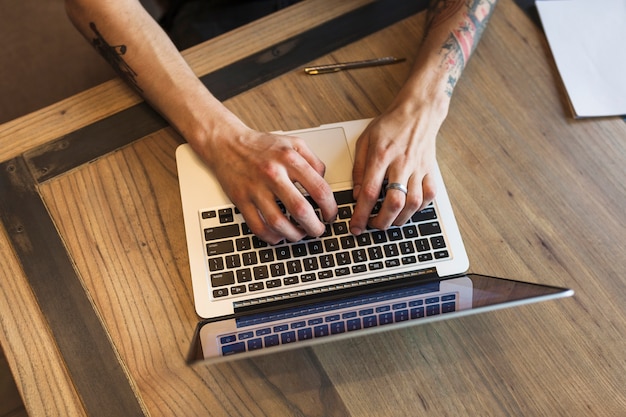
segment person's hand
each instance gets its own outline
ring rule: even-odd
[[[357,202],[350,224],[350,229],[353,234],[357,235],[363,232],[367,226],[378,229],[386,229],[393,225],[399,226],[407,222],[414,213],[427,205],[435,198],[436,186],[430,174],[436,163],[436,136],[445,115],[433,114],[430,108],[408,113],[398,107],[374,119],[357,140],[355,160],[353,172],[354,196]],[[371,212],[379,196],[385,180],[390,184],[401,184],[395,188],[389,188],[380,210],[376,216],[370,218]],[[406,193],[401,189],[403,185],[406,189]]]
[[[309,194],[320,208],[324,221],[333,221],[337,214],[337,206],[330,187],[323,177],[325,169],[323,162],[308,148],[302,139],[295,137],[261,133],[247,128],[234,133],[229,140],[214,141],[196,150],[207,163],[231,200],[241,212],[253,233],[266,242],[274,244],[282,240],[297,241],[307,236],[320,236],[325,230],[325,226],[318,217],[314,209],[298,189],[294,183],[299,183]],[[280,200],[290,214],[292,221],[282,212],[276,200]]]

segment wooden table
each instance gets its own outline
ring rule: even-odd
[[[502,0],[456,91],[449,114],[438,139],[438,158],[468,251],[471,271],[574,288],[574,297],[219,365],[186,365],[184,360],[197,319],[193,306],[174,156],[181,139],[117,80],[108,83],[0,127],[0,251],[0,339],[30,415],[333,415],[595,415],[626,415],[626,123],[618,118],[573,120],[567,112],[562,88],[542,32],[511,0]],[[370,3],[365,0],[310,0],[184,52],[190,63],[235,113],[252,127],[265,130],[302,128],[331,122],[376,116],[389,103],[406,75],[425,22],[424,12],[405,12],[401,21],[391,12],[357,8]],[[311,77],[296,68],[304,64],[349,61],[389,55],[408,57],[404,64]],[[322,33],[341,39],[330,43],[298,48]],[[384,25],[377,32],[367,16]]]

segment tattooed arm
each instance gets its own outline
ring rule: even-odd
[[[452,93],[459,78],[478,42],[498,0],[432,0],[427,17],[427,27],[414,65],[406,82],[388,109],[372,122],[358,140],[356,150],[356,160],[353,170],[354,192],[357,202],[350,226],[352,233],[358,234],[368,225],[369,215],[384,181],[406,185],[408,193],[390,189],[378,215],[369,221],[370,226],[381,229],[405,223],[415,211],[426,206],[434,197],[436,192],[435,185],[430,175],[436,164],[436,136],[447,114]]]
[[[140,4],[138,0],[66,0],[66,10],[73,23],[123,78],[176,128],[213,171],[227,194],[241,211],[253,232],[263,240],[274,243],[285,238],[296,242],[306,235],[317,236],[324,232],[325,227],[311,206],[294,185],[294,181],[299,182],[318,203],[326,220],[331,220],[336,216],[337,208],[332,192],[323,177],[325,166],[300,139],[259,132],[250,129],[211,94],[189,67],[165,33]],[[276,203],[276,197],[281,200],[300,226],[296,226],[285,217]]]

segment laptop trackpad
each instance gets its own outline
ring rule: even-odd
[[[353,161],[343,128],[337,127],[338,128],[318,129],[295,133],[295,135],[303,139],[314,153],[325,163],[326,167],[325,179],[330,185],[345,186],[347,182],[351,185]]]

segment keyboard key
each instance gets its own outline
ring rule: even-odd
[[[447,303],[442,303],[441,308],[441,312],[443,313],[447,313],[456,311],[456,303],[454,302],[445,302]]]
[[[435,259],[443,259],[449,257],[449,255],[448,251],[444,250],[445,251],[438,251],[434,253],[435,257]]]
[[[351,249],[356,247],[356,240],[354,236],[350,235],[346,236],[342,236],[340,239],[341,249],[346,250]]]
[[[333,238],[329,239],[325,239],[324,242],[324,247],[326,252],[331,252],[336,251],[340,249],[339,242],[337,238]]]
[[[236,341],[237,339],[236,335],[226,335],[228,336],[224,336],[220,337],[220,343],[223,344],[228,344]]]
[[[439,297],[430,297],[426,299],[425,302],[427,305],[430,304],[439,303]]]
[[[335,236],[340,235],[341,235],[349,233],[349,231],[348,224],[345,222],[339,221],[332,224],[332,228]]]
[[[401,260],[402,264],[405,265],[417,263],[417,258],[414,256],[406,256],[408,257],[403,257]]]
[[[276,288],[281,286],[282,285],[282,281],[279,279],[273,279],[271,280],[267,280],[265,283],[266,288]]]
[[[233,354],[242,353],[246,351],[245,344],[245,342],[240,342],[229,345],[222,346],[222,355],[225,356],[231,355]]]
[[[381,259],[384,257],[383,252],[381,248],[376,246],[375,246],[367,248],[367,252],[370,260],[374,260]]]
[[[387,241],[387,237],[385,231],[379,230],[375,230],[371,232],[373,242],[377,244],[383,243]]]
[[[383,249],[386,257],[394,257],[399,256],[400,252],[399,251],[398,245],[394,243],[395,244],[388,244],[383,246]]]
[[[410,315],[411,319],[416,319],[424,317],[424,307],[416,307],[418,308],[414,308],[410,309]]]
[[[259,329],[255,331],[255,335],[258,336],[256,337],[266,335],[271,333],[271,328],[262,328],[264,329]]]
[[[340,266],[344,265],[348,265],[351,263],[351,259],[349,253],[347,252],[340,252],[335,254],[336,262],[336,264]]]
[[[298,330],[297,335],[299,341],[308,340],[313,338],[313,333],[311,328],[306,328]]]
[[[418,252],[422,252],[430,250],[430,246],[428,240],[426,239],[419,239],[415,241],[415,245]]]
[[[329,326],[326,324],[322,324],[324,325],[315,326],[313,331],[316,338],[328,336],[330,333]]]
[[[361,264],[359,265],[355,265],[351,268],[353,273],[357,274],[358,273],[362,273],[367,271],[367,267],[365,264]]]
[[[400,259],[396,259],[389,259],[385,260],[385,266],[386,268],[390,268],[397,267],[401,265]]]
[[[394,312],[394,318],[395,322],[399,322],[408,320],[409,318],[409,311],[407,310],[399,310]]]
[[[287,277],[283,279],[283,283],[286,285],[294,285],[299,283],[299,279],[297,276],[293,276],[291,277]]]
[[[258,255],[260,262],[264,263],[268,263],[274,261],[274,251],[271,249],[264,249],[259,251]]]
[[[352,257],[355,263],[364,262],[368,261],[367,256],[365,249],[354,249],[356,250],[352,250]]]
[[[202,219],[206,219],[215,218],[217,215],[215,210],[211,210],[207,211],[203,211],[201,214]]]
[[[291,323],[290,328],[292,329],[296,329],[306,327],[307,325],[306,321],[302,320],[300,321],[299,321]]]
[[[285,324],[281,325],[274,326],[273,331],[276,333],[280,333],[285,331],[289,329],[289,326]]]
[[[248,282],[253,280],[252,271],[248,268],[244,268],[246,269],[240,269],[236,271],[237,281],[239,283]]]
[[[275,263],[270,265],[270,270],[272,277],[284,276],[286,273],[285,265],[282,263]]]
[[[445,241],[443,237],[444,236],[433,236],[435,237],[431,237],[430,242],[431,240],[431,245],[433,249],[440,249],[446,247]]]
[[[206,247],[207,249],[207,256],[210,257],[234,252],[234,245],[232,241],[228,240],[227,241],[223,241],[211,242],[207,243]]]
[[[241,285],[237,286],[234,286],[230,288],[231,292],[231,295],[236,295],[241,294],[246,292],[246,288],[245,285]]]
[[[238,335],[238,339],[240,340],[244,340],[249,339],[253,337],[254,337],[254,333],[251,331],[247,332],[243,332]]]
[[[351,218],[352,215],[352,211],[350,206],[341,206],[339,207],[338,208],[338,215],[339,219],[347,219]]]
[[[225,288],[220,288],[213,290],[213,297],[215,298],[219,298],[228,296],[229,294],[228,288],[224,287]]]
[[[256,252],[246,252],[242,254],[242,261],[243,265],[247,266],[254,265],[258,263],[257,255]]]
[[[300,260],[293,260],[286,262],[286,264],[287,270],[289,274],[297,274],[301,272],[302,272],[302,264]]]
[[[363,317],[363,328],[368,328],[377,326],[378,324],[377,316],[366,316],[368,317]]]
[[[343,267],[339,268],[336,268],[334,271],[336,276],[338,277],[345,276],[349,275],[351,270],[350,269],[349,267]]]
[[[248,284],[248,287],[249,291],[253,292],[254,291],[259,291],[264,289],[264,283],[262,282],[256,282]]]
[[[306,245],[302,243],[298,244],[296,244],[291,247],[292,251],[294,257],[299,257],[306,256],[307,254]]]
[[[302,274],[300,277],[301,282],[308,282],[315,281],[317,278],[315,274],[313,273],[304,273],[306,274]]]
[[[270,347],[279,345],[279,339],[278,335],[269,335],[264,338],[265,347]]]
[[[440,226],[438,222],[432,222],[430,223],[425,223],[418,225],[419,230],[421,235],[423,236],[437,234],[441,234],[442,232]]]
[[[295,331],[288,331],[290,332],[285,332],[280,334],[281,342],[282,344],[286,344],[291,343],[296,341],[296,335]]]
[[[213,288],[222,286],[231,285],[235,283],[234,274],[232,271],[226,271],[226,272],[211,274],[210,278],[211,280],[211,285]]]
[[[429,316],[436,315],[440,314],[440,308],[439,304],[434,304],[436,305],[430,305],[426,307],[426,315]]]
[[[322,268],[331,268],[335,266],[334,257],[331,255],[321,255],[319,258],[319,263]]]
[[[418,255],[418,260],[421,262],[431,261],[433,258],[431,254],[429,253],[424,253],[426,254],[422,254]]]
[[[334,322],[330,324],[330,330],[331,334],[338,334],[343,333],[346,331],[344,322]]]
[[[399,242],[399,249],[401,254],[405,255],[410,254],[415,252],[414,246],[412,242],[410,241]]]
[[[227,268],[231,269],[240,267],[241,266],[241,262],[240,258],[238,254],[233,254],[235,255],[227,255],[225,258]]]
[[[357,245],[360,247],[367,246],[371,245],[371,237],[369,233],[362,233],[362,234],[356,237]]]
[[[224,262],[223,258],[219,257],[215,257],[217,258],[209,258],[208,260],[209,270],[212,271],[216,271],[223,270],[224,268]]]
[[[417,229],[415,225],[409,225],[402,227],[402,231],[405,237],[405,238],[410,239],[418,237],[418,233]]]
[[[362,328],[361,324],[361,320],[358,318],[354,319],[347,320],[346,325],[347,330],[350,331],[358,330]]]
[[[264,279],[269,278],[269,273],[268,268],[266,265],[262,265],[253,268],[253,273],[255,280],[260,280]]]
[[[221,240],[238,236],[240,235],[240,229],[238,224],[233,224],[229,225],[221,226],[209,228],[204,229],[205,239],[206,241]]]
[[[251,241],[249,237],[243,237],[241,238],[237,238],[235,241],[235,245],[238,251],[241,252],[249,250],[252,248],[251,243]]]
[[[309,326],[314,326],[320,324],[324,322],[324,319],[322,318],[314,318],[316,319],[311,319],[307,322]]]
[[[381,314],[378,316],[378,320],[380,325],[384,325],[388,324],[393,323],[393,313],[389,312],[390,313],[385,313]]]
[[[328,279],[333,277],[333,271],[331,270],[323,270],[319,272],[318,273],[318,278],[321,279]]]
[[[390,242],[391,241],[395,241],[400,240],[403,238],[401,229],[399,228],[391,228],[387,230],[387,236]]]
[[[309,242],[307,246],[310,254],[318,254],[323,252],[323,246],[321,242],[320,241],[316,241],[314,242]]]
[[[367,264],[370,271],[375,271],[380,270],[384,268],[384,266],[383,262],[375,262]]]
[[[275,249],[276,255],[276,259],[279,260],[283,260],[288,259],[291,257],[291,253],[289,247],[287,246],[282,246]]]
[[[262,338],[257,338],[256,339],[252,339],[247,341],[248,352],[249,351],[251,351],[263,348]]]
[[[415,213],[412,217],[412,221],[416,223],[436,219],[437,217],[434,207],[430,206],[420,211]]]

